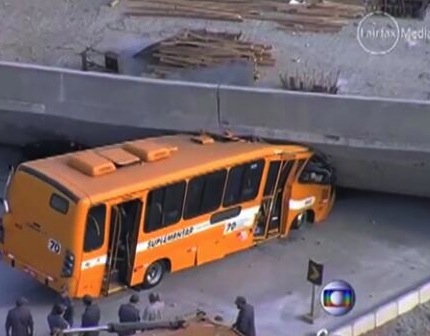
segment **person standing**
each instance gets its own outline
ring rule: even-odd
[[[70,297],[69,298],[68,290],[65,288],[61,291],[60,298],[57,303],[65,307],[64,315],[63,316],[64,318],[67,322],[70,328],[73,327],[74,319],[74,308],[73,303]]]
[[[128,303],[123,304],[119,307],[118,314],[119,318],[119,322],[122,323],[139,322],[140,320],[140,312],[138,308],[137,309],[137,305],[139,301],[139,297],[137,294],[133,294],[130,298]],[[133,335],[137,332],[134,330],[129,330],[131,331],[127,331],[119,332],[118,335],[121,336],[126,336]]]
[[[148,297],[149,301],[149,305],[145,308],[143,313],[142,320],[148,322],[153,321],[157,321],[161,320],[163,316],[162,312],[164,305],[159,298],[159,295],[155,293],[150,293]]]
[[[235,301],[236,306],[239,311],[236,321],[233,325],[232,328],[238,331],[245,336],[256,336],[255,324],[254,315],[254,310],[253,306],[248,303],[244,297],[238,296]]]
[[[97,327],[99,324],[101,318],[101,314],[99,306],[95,303],[93,302],[93,298],[89,295],[85,295],[83,298],[83,302],[85,306],[85,309],[83,314],[82,315],[81,326],[82,328],[93,327]],[[99,332],[95,331],[93,332],[87,332],[82,335],[84,336],[98,336]]]
[[[50,314],[48,315],[47,320],[49,327],[50,331],[50,335],[55,335],[57,331],[68,329],[69,325],[63,316],[65,312],[65,307],[60,304],[56,303],[53,307],[53,308]]]
[[[32,315],[30,310],[27,305],[28,304],[27,300],[23,297],[16,299],[16,306],[8,312],[6,319],[5,327],[6,331],[6,336],[33,336],[34,330],[34,324]]]

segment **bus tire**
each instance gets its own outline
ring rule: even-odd
[[[303,212],[299,214],[298,214],[293,221],[292,225],[292,229],[297,230],[301,229],[307,222],[307,212]]]
[[[143,283],[142,285],[143,289],[149,289],[155,287],[160,284],[167,270],[166,264],[163,260],[159,260],[154,262],[147,268],[144,276]]]

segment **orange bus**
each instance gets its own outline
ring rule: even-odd
[[[0,228],[0,248],[4,262],[27,273],[42,283],[57,291],[67,287],[72,297],[79,298],[86,294],[96,296],[105,295],[126,287],[150,288],[159,284],[166,272],[174,272],[221,258],[274,237],[286,237],[292,228],[298,228],[307,222],[320,222],[328,216],[335,198],[333,170],[323,157],[302,146],[250,142],[230,136],[214,138],[208,135],[175,135],[133,141],[22,163],[8,178],[4,200],[5,211]]]

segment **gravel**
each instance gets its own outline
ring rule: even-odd
[[[410,312],[405,314],[393,321],[392,321],[373,331],[365,334],[362,336],[423,336],[430,335],[430,303],[429,303],[419,306]]]
[[[123,50],[133,48],[139,50],[142,46],[170,36],[185,28],[204,28],[216,30],[242,31],[246,38],[259,42],[272,44],[275,49],[274,53],[277,60],[277,67],[264,69],[259,85],[265,87],[280,87],[279,74],[289,68],[289,72],[302,70],[331,73],[340,73],[341,93],[371,96],[391,97],[427,100],[430,96],[430,73],[426,62],[430,51],[429,39],[423,39],[411,44],[402,37],[396,48],[389,54],[382,56],[375,56],[365,52],[357,41],[357,23],[352,23],[337,34],[289,33],[276,29],[276,25],[268,22],[250,21],[239,23],[213,22],[204,20],[192,20],[169,18],[135,18],[125,17],[121,14],[125,6],[123,1],[117,6],[110,8],[108,0],[0,0],[0,60],[34,63],[59,67],[80,68],[80,54],[87,46],[102,50],[112,49]],[[430,18],[423,21],[399,20],[401,27],[430,27]]]

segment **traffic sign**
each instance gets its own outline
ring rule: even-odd
[[[310,259],[309,262],[308,267],[307,280],[313,284],[318,286],[322,285],[323,275],[323,271],[324,267],[323,264],[319,264],[316,262]]]

